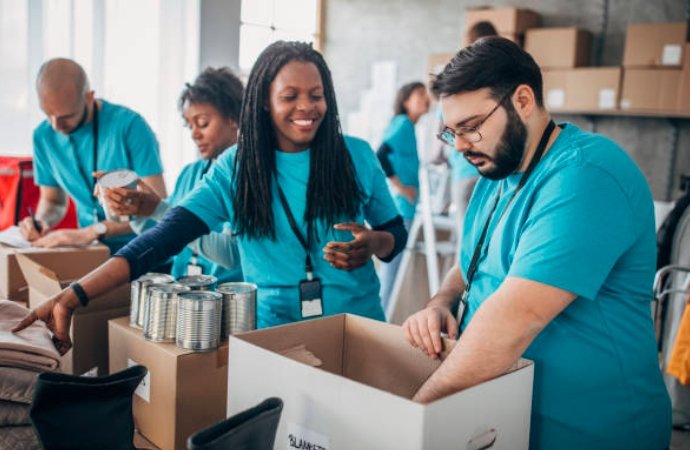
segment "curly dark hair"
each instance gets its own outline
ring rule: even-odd
[[[311,144],[310,169],[304,218],[307,223],[310,237],[315,237],[317,219],[321,219],[331,226],[345,218],[354,218],[360,210],[363,194],[357,180],[354,165],[346,146],[341,129],[331,74],[322,56],[307,43],[278,41],[266,48],[259,56],[250,73],[243,101],[237,154],[234,163],[234,191],[233,195],[234,227],[237,234],[253,238],[269,237],[275,239],[275,224],[272,207],[273,197],[272,185],[276,172],[276,154],[277,142],[273,123],[269,112],[266,107],[269,103],[269,88],[281,68],[290,62],[297,61],[314,64],[320,73],[327,107],[327,111]]]
[[[216,68],[208,67],[198,75],[193,84],[186,83],[178,101],[178,109],[182,113],[186,103],[196,104],[197,103],[208,103],[215,107],[224,117],[229,118],[238,123],[240,118],[242,101],[244,90],[242,83],[238,77],[227,67]]]

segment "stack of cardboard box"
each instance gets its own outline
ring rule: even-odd
[[[227,393],[227,367],[228,349],[227,342],[211,352],[196,352],[179,348],[173,343],[157,343],[145,340],[141,330],[130,327],[128,317],[112,320],[108,323],[110,367],[112,373],[137,364],[147,367],[148,373],[135,392],[133,400],[133,410],[135,425],[139,433],[158,447],[168,450],[185,450],[188,436],[225,418]]]
[[[480,22],[488,22],[492,24],[499,35],[522,45],[526,31],[532,28],[539,27],[541,22],[541,17],[537,12],[528,9],[507,7],[497,8],[470,8],[465,11],[466,16],[465,25],[465,33],[462,44],[464,46],[468,45],[467,38],[467,31]]]
[[[690,65],[688,61],[688,23],[634,24],[628,25],[623,62],[624,69],[623,88],[620,105],[621,110],[676,113],[690,110]]]
[[[32,248],[20,249],[8,247],[0,247],[0,292],[2,297],[22,303],[30,308],[36,308],[59,292],[72,281],[82,277],[108,259],[110,253],[108,247],[101,245],[51,249]],[[102,296],[92,298],[87,307],[77,309],[73,317],[70,331],[73,347],[61,360],[61,371],[71,374],[105,375],[109,374],[108,359],[107,320],[129,314],[130,288],[128,283]]]

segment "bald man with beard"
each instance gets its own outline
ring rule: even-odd
[[[73,60],[57,57],[44,63],[39,70],[36,85],[40,106],[47,118],[35,129],[33,137],[35,182],[40,188],[40,198],[36,213],[37,229],[32,219],[27,217],[19,224],[22,235],[36,247],[50,247],[87,244],[97,239],[109,246],[113,253],[134,237],[129,224],[107,221],[103,210],[94,196],[95,173],[119,169],[132,169],[162,197],[166,196],[158,143],[153,131],[139,114],[125,107],[96,98],[84,69]],[[51,230],[65,215],[68,195],[76,202],[79,230]]]

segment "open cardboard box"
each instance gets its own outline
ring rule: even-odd
[[[142,330],[130,327],[128,316],[109,321],[110,365],[111,371],[115,372],[137,364],[147,367],[148,373],[135,392],[133,399],[133,412],[135,425],[139,433],[158,447],[165,450],[185,450],[187,438],[192,434],[223,419],[226,405],[227,373],[227,344],[223,344],[217,350],[209,352],[197,352],[176,347],[175,343],[156,343],[144,339]]]
[[[61,370],[67,373],[74,374],[108,375],[108,334],[107,323],[109,319],[129,315],[130,285],[128,283],[103,295],[91,299],[86,307],[77,308],[74,312],[70,331],[73,344],[73,349],[61,358]],[[61,280],[56,273],[35,261],[26,254],[18,253],[14,256],[28,285],[29,296],[27,305],[32,309],[38,307],[63,289],[72,280]]]
[[[17,262],[16,254],[26,255],[36,262],[54,271],[61,280],[75,279],[79,278],[106,261],[110,255],[109,248],[101,244],[80,247],[40,248],[35,247],[27,248],[16,248],[0,244],[0,297],[18,301],[28,301],[28,295],[27,284]]]
[[[339,315],[231,336],[228,372],[228,417],[248,408],[273,395],[284,400],[284,408],[277,434],[275,449],[307,448],[340,449],[360,448],[403,449],[459,448],[476,450],[482,448],[519,450],[528,448],[532,394],[533,362],[520,359],[516,369],[507,374],[425,405],[411,401],[415,392],[440,364],[408,344],[400,327],[350,315]],[[446,341],[445,355],[452,348],[452,341]],[[302,362],[306,360],[317,361],[318,367]],[[308,358],[294,358],[300,353]]]

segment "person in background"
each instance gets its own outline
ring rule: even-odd
[[[530,440],[530,449],[632,449],[659,450],[668,448],[671,431],[671,406],[660,371],[650,305],[655,266],[655,229],[652,196],[643,174],[623,149],[603,136],[585,132],[570,123],[556,126],[544,106],[542,73],[532,57],[508,39],[489,36],[460,51],[431,85],[441,100],[446,127],[439,137],[463,155],[481,174],[468,209],[460,264],[451,270],[425,309],[409,317],[402,326],[409,342],[435,359],[441,351],[441,331],[457,338],[459,325],[462,333],[452,351],[416,393],[414,400],[426,403],[496,377],[510,370],[521,356],[534,361],[534,378]],[[458,306],[458,321],[451,310]]]
[[[114,253],[134,236],[128,222],[107,221],[103,210],[95,196],[96,172],[120,169],[132,169],[161,197],[167,197],[157,141],[153,132],[141,116],[128,108],[96,98],[83,68],[71,59],[57,58],[45,62],[40,68],[36,83],[40,106],[47,118],[33,131],[35,183],[40,187],[40,197],[35,218],[29,217],[20,222],[20,233],[36,247],[53,247],[65,245],[85,245],[97,239],[103,241]],[[68,195],[75,201],[80,229],[50,230],[65,216]]]
[[[236,144],[243,93],[242,82],[227,68],[208,68],[198,75],[193,85],[187,84],[180,97],[177,105],[199,151],[201,159],[184,167],[177,181],[175,189],[169,199],[163,200],[143,181],[138,181],[138,190],[134,192],[123,188],[106,189],[104,194],[110,209],[119,214],[137,216],[138,220],[133,221],[132,227],[139,235],[148,227],[149,219],[160,222],[168,211],[177,204],[201,182],[219,156],[227,149]],[[177,277],[200,274],[213,275],[221,282],[242,280],[242,276],[237,246],[228,226],[220,232],[214,232],[194,241],[174,257],[171,275]],[[204,256],[210,256],[214,261],[209,260]]]
[[[419,180],[419,160],[415,130],[415,125],[419,118],[428,111],[430,102],[425,85],[420,82],[411,82],[401,87],[398,91],[394,105],[394,116],[384,132],[383,141],[377,152],[378,159],[393,189],[395,202],[408,230],[414,218],[418,196]],[[390,262],[381,264],[380,270],[381,286],[380,294],[384,311],[386,310],[401,260],[402,255],[398,255]]]
[[[40,318],[54,332],[57,348],[63,353],[70,349],[69,328],[73,309],[88,303],[88,299],[143,274],[152,266],[178,252],[188,243],[225,222],[230,222],[237,239],[245,281],[257,283],[257,321],[260,328],[316,317],[341,313],[352,313],[380,320],[384,318],[378,294],[379,286],[372,259],[373,254],[383,260],[391,260],[405,245],[407,233],[387,188],[384,175],[370,146],[363,140],[342,136],[331,74],[322,56],[306,43],[278,41],[270,45],[261,53],[251,71],[244,95],[238,144],[222,154],[198,186],[155,227],[140,236],[102,265],[31,312],[14,330],[19,331]]]
[[[462,153],[454,151],[454,149],[449,148],[450,157],[448,158],[451,169],[451,201],[454,206],[454,212],[455,224],[457,232],[457,259],[460,256],[465,214],[476,183],[479,178],[476,168],[465,159]],[[484,21],[480,21],[475,24],[467,31],[466,36],[467,42],[471,44],[484,37],[491,36],[497,36],[498,34],[495,28],[490,22]],[[441,118],[441,126],[444,122]]]

